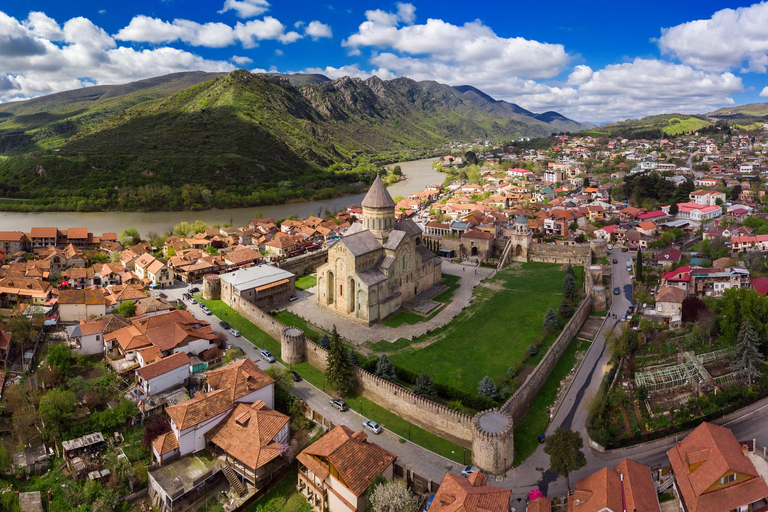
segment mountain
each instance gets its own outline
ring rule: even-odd
[[[669,114],[662,114],[646,117],[636,120],[627,120],[596,127],[590,130],[588,134],[596,136],[635,138],[644,138],[648,139],[692,133],[714,125],[716,120],[710,119],[705,115]]]
[[[0,105],[0,171],[0,197],[35,198],[42,209],[54,204],[65,209],[175,209],[217,206],[243,206],[328,197],[357,190],[373,177],[374,167],[364,163],[372,157],[389,159],[415,157],[427,154],[447,141],[480,139],[503,140],[525,136],[547,136],[564,124],[581,126],[553,112],[538,116],[507,102],[494,102],[506,115],[488,111],[493,99],[477,90],[462,90],[432,81],[417,82],[404,77],[386,81],[373,76],[367,80],[345,77],[333,81],[321,75],[255,75],[240,69],[229,74],[181,73],[119,86],[102,86],[61,93],[27,101]],[[361,163],[351,172],[337,172],[344,167]],[[3,202],[5,208],[21,207]]]

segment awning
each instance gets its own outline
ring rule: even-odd
[[[258,292],[272,288],[278,286],[289,283],[290,279],[286,278],[275,282],[258,287],[256,287],[256,291]]]

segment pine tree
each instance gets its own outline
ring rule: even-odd
[[[351,366],[355,367],[359,367],[360,365],[359,357],[355,351],[350,349],[348,352],[348,356]]]
[[[498,396],[498,391],[496,386],[493,380],[489,376],[485,376],[478,384],[478,394],[481,396],[493,399],[496,399]]]
[[[354,384],[354,373],[350,363],[346,348],[340,338],[334,325],[330,341],[330,347],[328,357],[328,365],[326,373],[329,384],[337,389],[343,396],[352,391]]]
[[[545,316],[544,323],[544,327],[550,327],[555,329],[559,329],[559,323],[556,315],[553,309],[549,308]]]
[[[575,278],[575,272],[573,266],[569,264],[567,268],[567,275],[569,275]]]
[[[643,258],[642,251],[638,248],[635,277],[638,282],[644,282],[643,271]]]
[[[387,380],[394,381],[396,377],[395,370],[394,366],[385,354],[379,358],[376,366],[375,375],[379,377]]]
[[[736,370],[746,370],[748,379],[748,384],[752,385],[754,378],[760,376],[759,368],[763,365],[764,359],[759,349],[760,343],[759,338],[750,321],[748,319],[742,322],[737,338],[737,344],[734,352],[733,363]]]
[[[568,318],[572,315],[574,311],[568,300],[564,298],[559,305],[558,312],[562,318]]]
[[[576,282],[574,276],[570,274],[566,274],[563,280],[563,293],[564,297],[571,300],[574,296]]]
[[[418,396],[430,399],[432,399],[437,395],[432,379],[423,371],[416,379],[413,390],[414,394]]]
[[[327,334],[323,334],[319,341],[319,343],[320,347],[325,349],[328,350],[330,349],[330,340]]]

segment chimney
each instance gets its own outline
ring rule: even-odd
[[[749,447],[746,443],[742,445],[742,451],[745,456],[747,456],[749,453]]]

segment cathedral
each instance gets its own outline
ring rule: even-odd
[[[363,223],[354,223],[344,236],[334,243],[328,250],[328,261],[317,270],[317,297],[320,305],[366,325],[380,321],[394,313],[407,301],[441,281],[441,260],[422,244],[422,230],[411,220],[395,222],[395,203],[378,176],[362,202]]]

